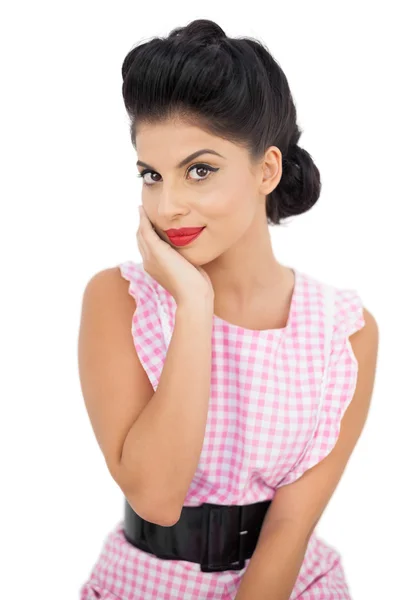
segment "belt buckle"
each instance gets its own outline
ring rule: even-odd
[[[218,513],[222,506],[208,503],[203,503],[202,538],[203,542],[202,547],[200,568],[202,572],[217,572],[229,570],[239,570],[243,569],[245,565],[244,548],[244,538],[248,531],[242,529],[242,506],[232,507],[232,511],[237,508],[238,527],[237,554],[236,560],[226,564],[220,564],[212,563],[212,551],[215,559],[215,547],[213,553],[213,540],[215,542],[215,536],[221,533],[217,528],[213,528],[213,524],[218,520]]]

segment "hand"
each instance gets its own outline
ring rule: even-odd
[[[137,243],[142,256],[144,269],[163,287],[173,296],[177,304],[185,302],[194,298],[198,298],[199,294],[210,299],[214,299],[214,290],[210,279],[204,269],[194,266],[167,243],[161,239],[153,227],[143,207],[139,205],[140,220],[137,232]]]

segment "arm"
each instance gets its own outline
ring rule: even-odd
[[[178,304],[174,329],[156,393],[153,388],[137,354],[131,331],[136,302],[128,290],[128,282],[123,279],[118,267],[98,272],[88,283],[84,293],[79,338],[79,372],[83,396],[92,427],[110,473],[135,511],[147,520],[165,526],[173,524],[179,517],[187,491],[196,469],[203,443],[208,408],[211,362],[211,347],[213,303],[199,294],[190,302]]]
[[[166,525],[172,525],[179,520],[184,500],[197,467],[203,444],[208,410],[211,376],[212,303],[202,298],[194,298],[192,302],[178,307],[176,311],[175,324],[159,384],[151,400],[133,424],[125,439],[119,468],[123,470],[142,491],[142,497],[140,504],[149,515],[166,515]]]
[[[307,546],[308,538],[304,533],[302,528],[298,528],[290,521],[263,523],[263,538],[260,537],[255,550],[241,581],[235,600],[288,600],[292,591],[303,561]]]
[[[320,462],[292,483],[278,488],[269,510],[266,515],[257,545],[240,585],[236,600],[289,600],[292,591],[302,564],[309,539],[340,480],[349,459],[364,427],[369,410],[374,384],[378,345],[378,329],[374,317],[364,308],[365,326],[349,338],[358,364],[357,386],[352,400],[342,419],[339,437],[333,450]]]

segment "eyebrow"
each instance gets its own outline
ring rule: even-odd
[[[175,166],[178,170],[194,159],[200,155],[205,154],[213,154],[218,156],[222,158],[226,158],[222,156],[222,155],[215,151],[211,149],[202,149],[193,153],[184,159],[179,163]],[[142,166],[150,169],[155,170],[152,166],[142,161],[138,160],[136,164],[138,166]]]

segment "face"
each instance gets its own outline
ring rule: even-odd
[[[281,175],[281,154],[278,148],[271,146],[257,166],[250,163],[247,149],[210,134],[200,128],[174,120],[162,124],[140,125],[136,133],[136,147],[138,158],[138,173],[143,174],[142,203],[149,218],[160,237],[193,264],[200,266],[215,260],[232,248],[245,243],[257,236],[264,235],[267,224],[265,204],[267,195],[278,185]],[[164,230],[182,227],[205,227],[200,236],[185,246],[175,246]],[[201,149],[212,150],[218,154],[204,153],[179,166],[181,161]]]

